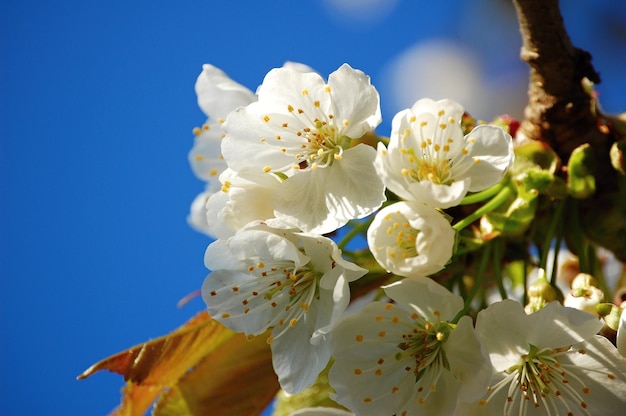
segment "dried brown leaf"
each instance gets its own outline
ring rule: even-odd
[[[93,365],[77,378],[83,379],[101,370],[107,370],[123,375],[128,384],[122,389],[122,403],[113,411],[112,416],[143,416],[158,397],[158,403],[154,411],[157,415],[218,415],[223,414],[258,415],[272,399],[279,388],[271,363],[271,352],[263,336],[248,341],[243,334],[237,334],[211,319],[206,312],[202,312],[178,329],[164,336],[133,347],[104,359]]]

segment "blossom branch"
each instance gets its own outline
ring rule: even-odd
[[[622,234],[626,224],[612,218],[621,218],[626,207],[623,203],[624,190],[620,190],[618,174],[612,166],[609,154],[612,144],[618,140],[620,134],[602,125],[604,116],[598,112],[591,94],[585,88],[584,79],[599,84],[600,78],[591,63],[591,54],[573,45],[566,31],[560,11],[558,0],[514,0],[522,38],[521,58],[530,65],[530,77],[528,91],[529,101],[525,111],[525,118],[518,131],[517,138],[521,140],[540,140],[551,146],[562,162],[561,175],[566,179],[569,172],[567,165],[574,150],[588,144],[586,151],[595,181],[595,189],[581,199],[579,206],[583,231],[590,240],[610,250],[622,261],[626,260],[626,245]]]
[[[546,141],[553,147],[565,162],[574,148],[587,142],[597,145],[604,145],[608,139],[596,129],[596,116],[592,113],[591,98],[582,85],[582,80],[586,78],[595,83],[600,83],[600,77],[591,64],[591,54],[574,46],[567,34],[559,8],[558,0],[514,0],[523,42],[521,58],[530,65],[529,102],[525,112],[525,119],[521,126],[520,133],[527,138]]]

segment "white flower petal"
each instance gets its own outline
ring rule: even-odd
[[[616,343],[617,343],[617,348],[622,356],[626,357],[626,313],[622,310],[618,327]]]
[[[267,231],[243,229],[232,237],[226,241],[219,240],[211,244],[207,249],[205,255],[205,266],[211,270],[218,270],[222,269],[237,270],[241,267],[247,268],[247,265],[242,265],[234,262],[230,259],[235,259],[240,262],[249,261],[256,258],[261,259],[270,259],[293,262],[296,267],[300,267],[309,262],[310,258],[302,253],[293,243],[281,236]],[[228,255],[223,251],[227,249],[230,254],[230,258],[225,257]]]
[[[212,214],[211,219],[229,230],[233,233],[251,222],[266,220],[273,218],[273,196],[280,183],[274,175],[263,174],[257,177],[255,181],[251,181],[229,169],[219,178],[223,185],[219,200],[214,202],[210,199],[207,205],[208,212]]]
[[[275,68],[268,72],[258,90],[259,101],[266,114],[288,114],[288,105],[292,105],[296,109],[300,108],[310,115],[314,110],[314,101],[320,101],[320,106],[325,106],[329,108],[328,101],[323,98],[328,96],[324,91],[326,85],[324,79],[318,73],[312,72],[301,72],[290,67],[286,68]]]
[[[256,96],[250,90],[228,77],[221,69],[209,64],[204,64],[202,73],[198,77],[195,86],[195,90],[198,97],[198,104],[205,114],[210,118],[215,121],[220,118],[225,118],[228,113],[241,106],[244,106],[256,100]]]
[[[311,67],[303,63],[291,61],[286,61],[283,65],[284,68],[291,68],[303,73],[310,72],[317,72]]]
[[[235,221],[225,218],[224,214],[229,200],[228,194],[221,191],[212,194],[206,202],[205,208],[206,210],[206,224],[209,234],[219,239],[226,239],[232,236],[240,227],[238,222],[231,224]]]
[[[446,117],[451,117],[460,122],[465,110],[463,106],[452,100],[448,99],[444,99],[436,101],[428,98],[422,98],[415,102],[411,108],[411,112],[414,114],[430,113],[428,114],[438,114],[443,111]]]
[[[573,369],[578,369],[578,375],[584,377],[584,381],[589,389],[589,393],[583,395],[589,413],[593,415],[597,414],[606,415],[614,414],[619,409],[626,409],[626,359],[620,355],[614,345],[601,335],[595,335],[575,347],[576,350],[584,352],[565,355],[561,361],[562,365],[571,365]]]
[[[283,390],[291,394],[296,393],[312,385],[316,380],[319,374],[326,366],[330,357],[330,351],[327,343],[311,344],[310,339],[311,329],[303,323],[298,323],[287,331],[281,336],[275,339],[271,345],[273,366]]]
[[[284,227],[273,229],[263,222],[254,222],[227,240],[217,240],[207,248],[205,259],[206,266],[214,270],[204,281],[202,295],[210,315],[231,329],[251,335],[258,335],[273,327],[272,333],[268,340],[272,347],[274,369],[279,377],[282,388],[290,393],[295,393],[312,384],[321,370],[326,367],[329,358],[328,335],[344,312],[350,300],[349,286],[346,276],[352,279],[357,271],[362,275],[367,271],[356,266],[344,269],[345,261],[337,262],[334,258],[340,255],[334,242],[326,237],[295,232]]]
[[[397,344],[402,341],[402,335],[411,331],[412,327],[405,311],[393,304],[373,303],[366,306],[360,313],[348,316],[336,327],[331,336],[331,350],[335,360],[329,374],[330,383],[337,393],[337,401],[360,415],[372,415],[391,414],[413,395],[416,376],[410,371],[406,371],[405,367],[413,368],[415,360],[396,360],[394,357],[399,350]],[[398,323],[389,325],[392,321]]]
[[[381,141],[377,145],[377,156],[374,163],[378,174],[387,188],[401,198],[405,200],[414,200],[414,196],[408,189],[406,185],[406,179],[403,175],[398,174],[400,170],[399,167],[403,165],[404,160],[400,152],[394,151],[389,151]]]
[[[461,126],[463,108],[458,104],[450,100],[435,101],[428,99],[421,99],[412,108],[398,112],[392,122],[392,130],[388,147],[378,146],[377,170],[388,188],[402,198],[424,203],[439,208],[446,208],[458,205],[467,192],[482,190],[500,181],[505,171],[512,163],[513,155],[512,138],[500,128],[492,126],[480,126],[473,130],[471,134],[463,137]]]
[[[457,313],[463,308],[463,299],[459,296],[452,293],[445,288],[429,278],[421,277],[416,277],[412,278],[407,278],[383,287],[387,295],[401,305],[410,306],[411,311],[415,310],[423,317],[430,321],[448,320],[454,318]]]
[[[294,225],[305,231],[323,234],[334,231],[352,219],[362,218],[374,212],[385,200],[384,187],[373,166],[375,152],[370,146],[358,145],[345,151],[341,160],[326,168],[312,170],[295,174],[283,182],[276,192],[274,203],[276,217]]]
[[[456,400],[459,389],[459,381],[449,372],[445,370],[438,379],[436,391],[431,391],[426,400],[419,401],[421,395],[416,390],[413,397],[405,403],[405,405],[398,410],[397,414],[404,414],[414,416],[451,415],[456,406],[457,400]],[[423,389],[428,389],[429,385],[420,385],[424,383],[417,382],[417,385]]]
[[[359,138],[367,132],[372,131],[382,120],[378,93],[375,88],[371,85],[369,77],[361,71],[353,69],[347,64],[343,64],[339,69],[329,75],[328,85],[331,89],[330,95],[332,96],[332,111],[339,117],[344,117],[341,121],[346,118],[349,122],[348,126],[344,126],[342,134],[351,138]]]
[[[456,233],[448,221],[440,212],[433,208],[419,203],[399,202],[387,206],[377,213],[368,230],[367,235],[368,245],[377,262],[387,270],[398,275],[408,277],[423,277],[440,271],[450,259],[453,253]]]
[[[493,304],[478,313],[476,324],[476,330],[480,338],[483,345],[489,345],[489,352],[492,364],[497,371],[504,371],[522,355],[528,352],[528,334],[530,329],[526,323],[527,316],[519,302],[507,299]]]
[[[335,230],[347,222],[332,216],[326,203],[326,186],[331,175],[330,169],[319,169],[297,174],[287,179],[276,191],[273,202],[276,217],[305,231],[321,234]]]
[[[507,169],[512,165],[514,158],[513,146],[511,136],[498,127],[483,125],[479,125],[470,132],[466,137],[477,139],[469,149],[468,157],[472,158],[474,162],[466,173],[471,179],[470,192],[475,192],[483,190],[497,184],[502,178]]]
[[[222,127],[226,134],[222,142],[222,153],[229,167],[240,173],[251,173],[255,175],[260,175],[266,173],[266,166],[273,170],[282,171],[287,169],[296,162],[293,156],[280,151],[282,144],[276,137],[279,133],[271,126],[263,122],[259,103],[253,103],[248,106],[239,109],[230,113]]]
[[[220,186],[218,179],[220,174],[225,170],[227,166],[221,155],[221,125],[215,124],[205,124],[199,135],[195,137],[194,145],[188,154],[188,160],[195,175],[200,179],[208,182],[208,190],[214,192],[218,190]]]
[[[454,376],[462,382],[458,394],[459,400],[469,402],[479,399],[484,393],[488,385],[491,378],[492,368],[488,355],[484,350],[474,330],[472,319],[467,316],[463,316],[459,321],[457,327],[450,333],[449,340],[443,347],[445,352]]]
[[[217,237],[212,231],[207,218],[207,210],[206,206],[209,199],[214,193],[206,191],[197,195],[192,202],[189,213],[187,217],[187,221],[190,226],[196,230],[206,234],[212,237]]]
[[[379,95],[364,74],[345,65],[332,74],[328,85],[317,73],[303,73],[291,68],[277,68],[268,73],[258,91],[258,101],[231,113],[223,126],[226,136],[222,142],[222,152],[229,167],[251,180],[263,173],[276,175],[282,182],[275,195],[274,206],[277,217],[306,231],[325,233],[335,230],[351,219],[362,218],[377,209],[384,200],[384,187],[373,166],[375,151],[362,143],[351,149],[351,142],[374,128],[380,122]]]
[[[555,348],[575,344],[583,340],[588,339],[597,333],[602,327],[602,322],[596,317],[585,312],[573,308],[563,307],[560,303],[553,301],[538,311],[527,316],[527,324],[529,328],[527,338],[527,342],[532,344],[539,348],[548,347]]]
[[[473,332],[470,318],[463,319],[456,327],[441,318],[453,315],[463,307],[463,300],[430,279],[422,278],[410,278],[385,287],[385,291],[396,303],[375,302],[365,306],[362,311],[344,318],[331,334],[331,350],[335,360],[329,374],[329,381],[337,394],[337,401],[359,415],[378,415],[397,414],[422,415],[449,414],[455,409],[459,391],[465,398],[484,393],[490,368]],[[463,386],[467,383],[483,383],[478,386]]]
[[[439,184],[427,181],[414,182],[407,186],[412,196],[411,200],[423,203],[430,206],[444,209],[456,206],[459,204],[470,188],[471,182],[470,178],[466,177],[456,181],[449,185]]]
[[[521,305],[513,301],[503,301],[492,305],[478,315],[476,329],[486,350],[490,355],[495,371],[491,386],[480,406],[470,405],[462,410],[462,414],[498,415],[507,414],[541,415],[552,414],[579,414],[583,415],[610,414],[626,404],[626,361],[609,342],[594,333],[601,327],[593,316],[581,311],[563,307],[555,301],[531,315],[525,315]]]
[[[348,220],[362,218],[372,213],[380,207],[385,200],[384,186],[374,167],[373,162],[376,156],[375,150],[369,146],[360,144],[352,148],[345,150],[341,159],[331,167],[333,174],[332,180],[327,184],[328,190],[328,204],[335,216]]]

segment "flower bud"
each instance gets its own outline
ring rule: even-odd
[[[598,316],[598,305],[604,300],[604,294],[597,286],[597,280],[592,276],[585,273],[579,273],[572,282],[570,291],[565,298],[564,302],[564,306],[575,308],[584,311],[593,315]]]
[[[614,304],[610,303],[599,303],[596,308],[596,312],[604,321],[606,326],[612,330],[617,331],[619,327],[620,317],[622,313],[622,308]]]
[[[547,304],[557,299],[558,295],[555,288],[549,283],[545,277],[545,271],[540,270],[540,278],[530,285],[527,292],[529,300],[525,308],[526,313],[529,314],[537,311],[543,308]]]
[[[570,195],[578,199],[582,199],[590,197],[595,191],[596,186],[593,174],[594,157],[593,150],[590,145],[587,143],[575,148],[570,157],[568,164],[568,187]]]
[[[626,149],[626,139],[618,142],[614,142],[610,150],[610,158],[612,166],[622,175],[626,175],[626,161],[624,157],[624,153]]]
[[[492,125],[498,126],[502,128],[506,131],[514,138],[516,133],[520,126],[520,122],[516,119],[507,114],[505,114],[498,117],[491,122]]]
[[[579,273],[573,280],[571,284],[571,289],[587,289],[591,287],[597,287],[598,285],[597,280],[592,275],[585,273]]]

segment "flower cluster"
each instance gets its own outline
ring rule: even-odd
[[[602,302],[603,293],[590,278],[573,286],[568,305],[585,304],[586,311],[564,306],[556,300],[556,271],[549,282],[539,279],[534,292],[522,288],[531,308],[507,297],[527,281],[527,259],[512,260],[505,251],[504,240],[518,241],[528,229],[541,193],[547,195],[557,181],[551,169],[540,166],[526,154],[517,160],[505,117],[493,123],[477,123],[455,101],[422,99],[394,116],[389,137],[379,137],[375,130],[382,120],[378,92],[364,73],[344,64],[325,79],[307,66],[290,63],[270,71],[254,94],[211,65],[205,65],[196,85],[199,105],[210,120],[196,131],[196,142],[188,157],[196,175],[207,183],[205,189],[192,204],[189,222],[215,239],[206,249],[205,264],[210,271],[201,290],[210,315],[230,329],[251,337],[266,336],[272,352],[273,366],[283,390],[294,395],[314,385],[326,371],[336,407],[302,408],[293,415],[573,415],[612,414],[626,403],[626,361],[615,346],[598,334],[604,326],[598,315],[589,314]],[[543,272],[547,264],[547,250],[541,250],[538,265]],[[557,228],[549,226],[544,238],[549,244]],[[358,247],[354,236],[363,235],[368,247]],[[624,335],[620,325],[617,345],[624,350]],[[358,297],[375,301],[352,303]]]

